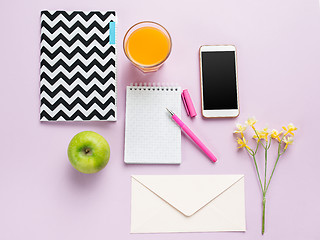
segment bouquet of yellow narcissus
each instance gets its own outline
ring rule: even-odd
[[[257,130],[254,125],[258,121],[253,117],[247,120],[244,125],[240,124],[236,124],[237,130],[234,131],[235,134],[240,134],[240,137],[237,138],[238,148],[244,148],[253,158],[260,185],[263,197],[262,206],[263,206],[262,223],[262,235],[265,231],[265,216],[266,198],[266,194],[268,189],[279,159],[281,155],[285,153],[289,144],[290,146],[293,142],[294,131],[298,129],[291,123],[286,127],[282,127],[283,130],[280,132],[274,129],[270,133],[267,128],[261,130]],[[272,139],[278,142],[278,154],[271,174],[267,182],[267,161],[268,151],[271,145],[271,141]],[[264,178],[264,182],[262,182],[256,160],[256,156],[259,146],[263,146],[265,153]],[[254,132],[253,138],[257,140],[256,148],[251,148],[247,145],[247,141],[244,135],[244,132],[248,126],[252,128]]]

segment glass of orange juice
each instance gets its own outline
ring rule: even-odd
[[[164,27],[157,23],[149,21],[145,21],[136,24],[131,27],[127,32],[124,38],[123,45],[125,54],[132,63],[138,68],[144,72],[153,72],[158,70],[162,65],[168,57],[171,51],[171,46],[172,46],[170,34],[168,32]]]

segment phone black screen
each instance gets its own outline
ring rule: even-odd
[[[219,51],[217,52],[202,52],[202,74],[203,104],[204,110],[212,110],[237,109],[237,89],[236,76],[235,51]]]

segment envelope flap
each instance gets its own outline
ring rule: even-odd
[[[134,175],[133,178],[163,200],[186,216],[190,216],[202,208],[217,197],[222,194],[244,177],[243,175]]]

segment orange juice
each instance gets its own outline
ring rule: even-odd
[[[171,48],[171,42],[167,35],[160,30],[154,27],[147,26],[136,29],[132,32],[128,38],[125,45],[125,50],[127,54],[135,64],[142,66],[153,66],[157,65],[161,63],[166,59],[170,52]]]

